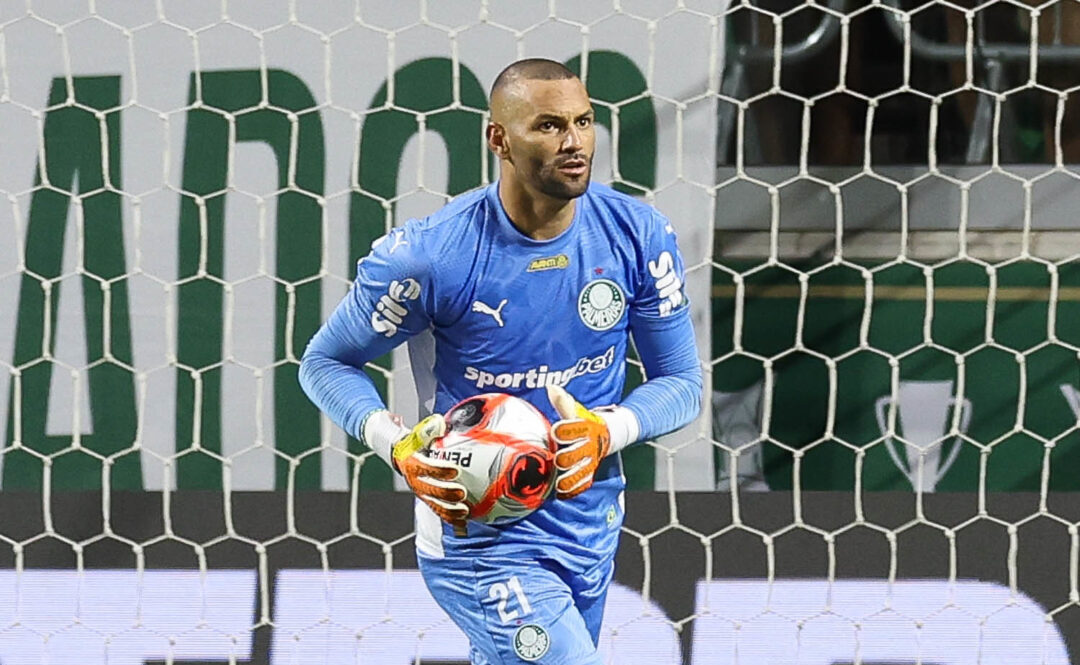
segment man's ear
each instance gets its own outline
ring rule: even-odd
[[[507,143],[507,135],[504,127],[498,123],[492,122],[487,125],[486,132],[486,136],[488,147],[495,155],[501,159],[509,159],[509,147]]]

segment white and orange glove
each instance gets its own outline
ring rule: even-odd
[[[549,400],[561,419],[551,424],[550,435],[557,447],[556,458],[556,496],[560,499],[570,499],[582,493],[592,485],[595,473],[602,459],[611,453],[616,452],[636,440],[639,428],[636,418],[626,407],[608,407],[595,411],[590,411],[580,404],[562,387],[548,385],[547,390]]]
[[[444,521],[455,527],[455,533],[462,534],[469,511],[465,503],[466,491],[463,485],[457,481],[460,469],[455,464],[430,457],[423,452],[433,441],[443,436],[448,429],[442,414],[435,414],[423,419],[409,431],[401,423],[401,418],[383,411],[371,416],[365,426],[365,440],[372,442],[400,437],[389,446],[391,464],[403,477],[413,493]]]

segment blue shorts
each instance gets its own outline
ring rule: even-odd
[[[470,659],[474,665],[517,665],[535,663],[546,665],[602,665],[597,648],[607,591],[614,569],[613,560],[608,558],[584,573],[572,573],[556,562],[483,556],[468,558],[457,557],[437,559],[418,553],[419,567],[426,584],[436,601],[463,631],[471,642]]]

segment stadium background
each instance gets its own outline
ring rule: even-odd
[[[584,74],[602,126],[595,177],[653,201],[676,225],[689,270],[687,284],[713,397],[698,423],[626,455],[630,511],[617,580],[628,591],[604,647],[625,662],[698,662],[722,650],[735,662],[796,662],[815,643],[844,645],[827,662],[916,662],[919,643],[925,662],[997,662],[1029,625],[1047,662],[1064,662],[1078,639],[1075,497],[1078,412],[1078,293],[1074,127],[1068,64],[1077,58],[1074,5],[1055,2],[1039,13],[997,2],[971,14],[971,35],[959,8],[827,3],[508,3],[19,3],[1,2],[0,191],[0,355],[4,452],[0,462],[0,585],[11,609],[0,618],[0,663],[63,659],[67,647],[133,661],[278,661],[298,624],[291,657],[310,658],[309,645],[361,655],[383,641],[424,662],[451,662],[463,654],[445,619],[392,606],[394,582],[353,591],[393,619],[383,632],[353,616],[304,616],[287,620],[282,574],[315,570],[314,588],[331,589],[334,570],[387,568],[386,580],[407,580],[412,562],[408,497],[383,465],[320,418],[295,384],[296,360],[321,319],[345,292],[355,260],[387,229],[491,178],[493,166],[482,144],[486,88],[503,65],[522,55],[553,57]],[[215,630],[221,642],[176,627],[140,629],[128,614],[79,601],[103,571],[123,571],[113,588],[150,589],[139,570],[248,571],[252,588]],[[805,590],[777,586],[772,612],[753,595],[771,580],[864,581],[878,594],[891,578],[987,591],[903,612],[881,640],[823,600]],[[372,370],[396,410],[415,413],[405,353],[394,353]],[[736,606],[703,605],[702,588],[741,581],[717,590],[762,611],[738,620]],[[1032,25],[1040,26],[1038,71],[1027,60]],[[760,640],[753,627],[790,632],[790,640]],[[918,447],[926,449],[923,492],[916,494]],[[187,597],[197,625],[206,584]],[[140,658],[116,632],[145,637]]]

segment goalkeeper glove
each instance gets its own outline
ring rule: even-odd
[[[595,472],[600,462],[609,452],[611,437],[608,426],[603,418],[587,409],[579,403],[562,387],[549,385],[547,389],[548,398],[561,419],[551,425],[551,436],[558,448],[555,461],[557,471],[556,482],[556,496],[561,499],[572,498],[585,491],[592,485]]]
[[[422,420],[407,434],[392,446],[393,466],[404,478],[410,489],[444,521],[454,526],[456,535],[464,535],[465,523],[469,511],[464,502],[466,495],[465,488],[458,482],[459,468],[452,463],[432,458],[423,452],[431,442],[446,434],[447,427],[444,417],[438,413]]]

